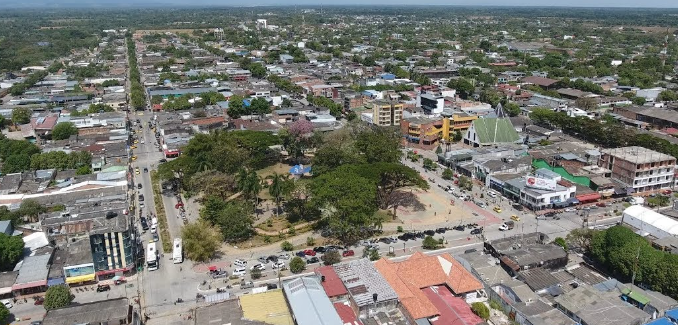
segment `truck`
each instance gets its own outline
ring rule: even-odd
[[[173,242],[173,263],[175,264],[183,263],[182,239],[180,238],[175,238]]]

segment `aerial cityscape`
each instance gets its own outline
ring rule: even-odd
[[[222,4],[204,0],[128,1],[110,4],[77,0],[55,1],[30,0],[0,5],[0,252],[0,325],[150,324],[165,325],[678,325],[678,9],[675,3],[614,1],[558,3],[551,1],[380,3],[274,2]]]

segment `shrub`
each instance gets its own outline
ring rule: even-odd
[[[307,237],[306,240],[306,245],[309,246],[314,246],[315,244],[315,239],[312,237]]]
[[[422,247],[425,249],[434,249],[438,247],[439,243],[437,240],[436,240],[431,236],[426,236],[423,241],[422,243]]]
[[[556,237],[553,243],[564,248],[566,251],[568,248],[567,244],[564,238],[560,237]]]
[[[489,309],[484,303],[480,302],[473,302],[471,306],[472,311],[477,315],[484,320],[488,320],[490,316],[490,312]]]
[[[402,226],[397,226],[397,231],[398,233],[402,233],[404,230]]]
[[[292,244],[288,241],[284,241],[281,245],[282,250],[287,251],[292,251],[294,248],[293,244]]]
[[[497,310],[501,310],[503,309],[501,304],[495,300],[490,300],[490,302],[489,303],[491,308]]]
[[[64,307],[69,306],[73,299],[73,296],[70,291],[69,287],[65,285],[58,285],[49,287],[45,294],[44,307],[47,310],[55,309]]]
[[[301,257],[295,256],[290,262],[289,267],[291,272],[295,274],[301,273],[306,267],[306,263]]]
[[[326,252],[321,258],[325,265],[331,265],[336,264],[341,262],[342,255],[336,250],[331,250],[333,251]]]
[[[261,275],[261,270],[257,268],[255,268],[251,270],[251,277],[253,280],[257,280],[257,279],[261,278],[262,274]]]

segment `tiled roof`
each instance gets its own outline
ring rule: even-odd
[[[348,291],[335,271],[333,267],[329,266],[324,266],[315,270],[316,274],[324,276],[324,281],[321,283],[328,297],[333,297],[337,296],[346,295]]]
[[[395,262],[385,259],[379,260],[375,265],[378,270],[382,274],[395,290],[403,305],[411,315],[415,319],[439,314],[438,310],[426,297],[420,289],[432,286],[445,284],[457,294],[461,294],[482,289],[482,284],[449,254],[445,254],[437,256],[426,256],[418,251],[403,262]]]
[[[363,325],[357,318],[355,313],[352,308],[347,304],[338,302],[333,304],[337,312],[341,319],[344,324],[359,325]]]

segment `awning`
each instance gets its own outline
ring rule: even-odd
[[[8,294],[12,292],[12,287],[3,287],[5,288],[0,288],[0,295],[3,295]]]
[[[64,278],[61,277],[59,278],[48,279],[47,284],[48,287],[51,286],[64,284],[65,283]]]
[[[633,291],[627,288],[622,289],[622,293],[637,302],[643,305],[645,305],[650,302],[650,299],[648,298],[644,295],[638,292]]]
[[[97,270],[96,275],[100,276],[105,275],[118,273],[122,273],[130,270],[134,268],[135,264],[134,263],[131,263],[127,264],[127,267],[120,269],[104,270],[98,271]]]
[[[569,203],[574,204],[578,204],[581,202],[578,199],[574,198],[568,198],[567,201]]]
[[[81,283],[85,282],[94,281],[96,276],[93,272],[92,274],[83,275],[71,277],[66,278],[66,283],[68,284]]]
[[[665,312],[665,315],[672,319],[677,320],[678,320],[678,308],[670,310],[669,310]]]
[[[601,196],[600,194],[596,192],[597,193],[592,193],[580,195],[576,196],[576,200],[577,199],[581,202],[593,201],[598,200],[602,197]]]
[[[12,286],[12,291],[18,290],[43,286],[47,286],[47,280],[39,280],[41,281],[36,281],[20,284],[16,284]]]

